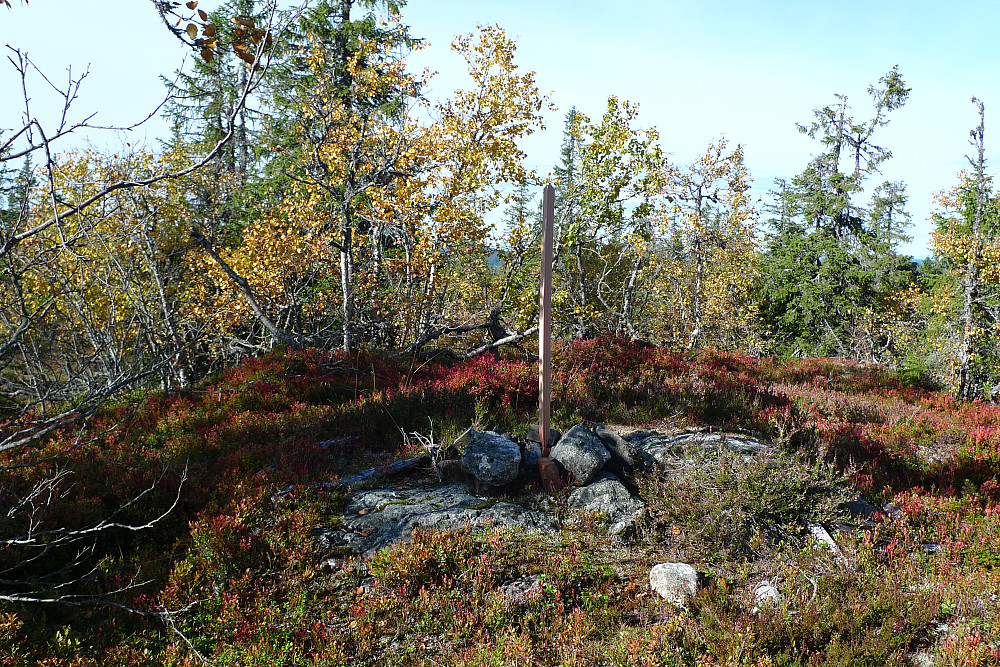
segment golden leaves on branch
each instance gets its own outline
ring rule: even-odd
[[[136,318],[160,311],[154,306],[151,311],[151,272],[163,264],[166,253],[174,254],[183,243],[175,233],[179,210],[172,202],[175,184],[160,182],[131,195],[121,192],[109,195],[102,206],[95,206],[80,214],[66,217],[51,227],[24,241],[18,249],[22,256],[40,259],[26,266],[21,285],[25,305],[34,311],[50,312],[67,336],[77,336],[77,345],[86,346],[107,332],[127,332]],[[32,222],[52,217],[52,200],[71,202],[89,197],[109,183],[170,167],[167,156],[158,157],[146,152],[138,152],[125,156],[104,156],[89,150],[58,155],[52,172],[54,193],[41,184],[30,192],[26,210]],[[8,333],[0,326],[0,337]]]
[[[226,45],[220,44],[219,37],[220,31],[207,12],[199,8],[197,0],[191,0],[183,5],[189,11],[178,13],[179,3],[173,3],[173,7],[162,10],[177,17],[175,24],[177,35],[188,40],[191,45],[197,49],[201,58],[208,63],[221,54]],[[232,20],[235,26],[234,38],[229,46],[237,57],[253,67],[259,68],[257,61],[259,48],[268,49],[272,47],[274,38],[271,32],[263,27],[257,27],[255,19],[234,17]],[[184,29],[179,27],[186,23]]]
[[[271,32],[257,27],[255,20],[235,17],[231,19],[235,26],[235,39],[233,45],[235,55],[248,64],[257,68],[258,51],[263,41],[263,49],[270,49],[273,43],[273,36]]]

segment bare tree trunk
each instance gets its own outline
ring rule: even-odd
[[[635,296],[638,274],[642,264],[642,257],[638,256],[634,260],[623,295],[622,312],[622,319],[621,323],[624,330],[630,337],[637,338],[636,333],[632,319],[632,312],[634,308]]]
[[[587,328],[587,317],[586,312],[588,300],[586,292],[587,280],[583,258],[583,245],[578,238],[574,245],[574,254],[578,275],[576,283],[576,296],[579,308],[577,320],[577,337],[584,338]]]
[[[343,214],[344,218],[342,229],[340,257],[343,325],[342,350],[348,354],[353,350],[353,328],[355,315],[354,292],[353,224],[351,219],[350,208],[349,204],[344,206]]]
[[[694,198],[698,223],[695,228],[695,238],[693,246],[695,261],[695,281],[693,286],[692,303],[692,313],[693,327],[688,340],[687,349],[694,349],[697,345],[701,336],[702,316],[702,293],[704,277],[703,235],[705,223],[703,212],[703,187],[699,184],[696,189]]]

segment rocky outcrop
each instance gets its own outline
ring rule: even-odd
[[[560,528],[560,521],[551,514],[525,508],[519,505],[473,495],[470,485],[463,483],[454,483],[438,487],[402,489],[387,488],[361,491],[351,494],[341,514],[342,525],[336,528],[317,528],[312,535],[321,550],[344,550],[369,555],[393,543],[409,541],[414,530],[441,530],[484,525],[513,526],[528,530],[554,532]]]
[[[663,433],[652,431],[637,431],[626,436],[624,440],[632,444],[647,463],[665,467],[669,467],[681,461],[708,455],[716,455],[723,448],[742,456],[748,461],[753,457],[771,451],[772,447],[753,437],[738,434],[693,432]]]

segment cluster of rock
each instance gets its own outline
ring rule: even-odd
[[[494,497],[503,490],[541,508],[545,506],[544,495],[530,489],[537,488],[540,450],[537,426],[523,448],[505,435],[490,431],[467,430],[450,448],[461,455],[458,461],[435,461],[437,468],[448,472],[441,484],[409,488],[402,486],[353,490],[335,528],[317,528],[313,535],[321,549],[369,555],[396,542],[407,541],[414,529],[437,530],[487,524],[548,532],[558,531],[561,526],[555,512],[527,508],[514,502],[500,502]],[[606,427],[597,424],[576,426],[563,436],[553,429],[549,439],[556,444],[550,451],[571,490],[566,499],[570,507],[607,516],[611,535],[628,538],[643,514],[644,506],[638,496],[632,494],[619,475],[630,477],[654,459]],[[409,472],[428,462],[423,459],[408,459],[342,479],[338,484],[352,488],[387,476]]]
[[[447,461],[426,457],[395,462],[386,468],[368,470],[338,482],[353,489],[335,527],[315,529],[314,536],[322,550],[370,555],[394,543],[409,540],[414,529],[433,530],[485,525],[506,526],[546,532],[557,532],[562,525],[546,495],[538,491],[538,466],[541,450],[537,425],[529,431],[527,444],[521,445],[502,433],[469,429],[449,448],[460,458]],[[635,473],[656,464],[666,475],[700,457],[716,456],[724,448],[748,460],[767,452],[771,447],[747,435],[697,432],[665,433],[642,430],[623,436],[598,423],[576,425],[563,435],[553,429],[549,434],[550,454],[569,489],[566,498],[567,506],[607,516],[609,533],[627,540],[642,522],[646,507],[635,493]],[[650,571],[650,587],[664,599],[679,605],[706,583],[706,575],[686,563],[660,563]],[[428,467],[428,461],[434,466],[441,483],[368,489],[358,488],[386,476]],[[844,509],[851,521],[847,528],[868,524],[878,509],[861,500],[845,504]],[[512,582],[504,591],[513,605],[532,595],[540,585],[536,577]],[[754,604],[759,608],[780,601],[778,589],[764,580],[753,589]],[[809,529],[818,544],[830,549],[838,562],[844,562],[834,540],[823,527],[810,525]]]
[[[338,485],[353,490],[336,528],[317,528],[315,536],[321,548],[369,555],[393,543],[408,540],[414,529],[435,530],[489,524],[545,531],[557,531],[561,524],[554,512],[527,508],[515,502],[498,502],[493,498],[500,492],[526,500],[539,485],[538,461],[542,453],[537,425],[530,428],[526,444],[522,447],[505,434],[469,429],[448,448],[460,457],[457,461],[443,461],[422,457],[395,462],[339,480]],[[623,437],[602,424],[578,424],[563,435],[553,428],[549,433],[550,455],[570,489],[565,500],[569,507],[606,516],[609,534],[628,540],[644,517],[645,506],[635,491],[635,472],[656,464],[666,471],[679,462],[726,447],[746,457],[759,454],[768,448],[753,438],[738,435],[686,432],[669,434],[653,431],[637,431]],[[442,480],[440,484],[405,488],[401,486],[369,489],[357,488],[390,476],[412,472],[432,462]],[[536,507],[545,507],[536,491],[532,503]],[[286,488],[274,495],[277,499],[291,490]]]
[[[568,506],[606,515],[610,522],[609,533],[619,536],[627,536],[641,517],[644,507],[640,499],[631,493],[622,480],[632,476],[649,463],[636,446],[601,424],[581,425],[572,428],[564,435],[553,429],[549,434],[550,456],[556,463],[565,482],[574,487],[567,499]],[[541,455],[541,445],[537,426],[533,426],[528,435],[529,442],[523,449],[506,436],[490,431],[483,432],[471,430],[462,435],[456,443],[463,451],[460,466],[482,484],[497,487],[519,482],[526,483],[538,482],[538,461]]]

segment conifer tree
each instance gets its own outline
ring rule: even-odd
[[[837,95],[835,104],[815,110],[812,124],[798,126],[799,131],[819,141],[824,148],[797,177],[777,182],[768,248],[762,262],[764,292],[759,306],[763,324],[771,337],[774,350],[783,354],[832,355],[884,362],[900,352],[886,336],[885,318],[898,319],[899,312],[889,313],[907,285],[914,267],[896,251],[908,225],[904,185],[886,182],[874,188],[868,201],[864,201],[866,183],[891,156],[891,151],[874,143],[874,134],[889,122],[889,114],[903,106],[910,91],[895,67],[868,90],[875,111],[868,120],[858,120],[851,115],[846,96]]]

